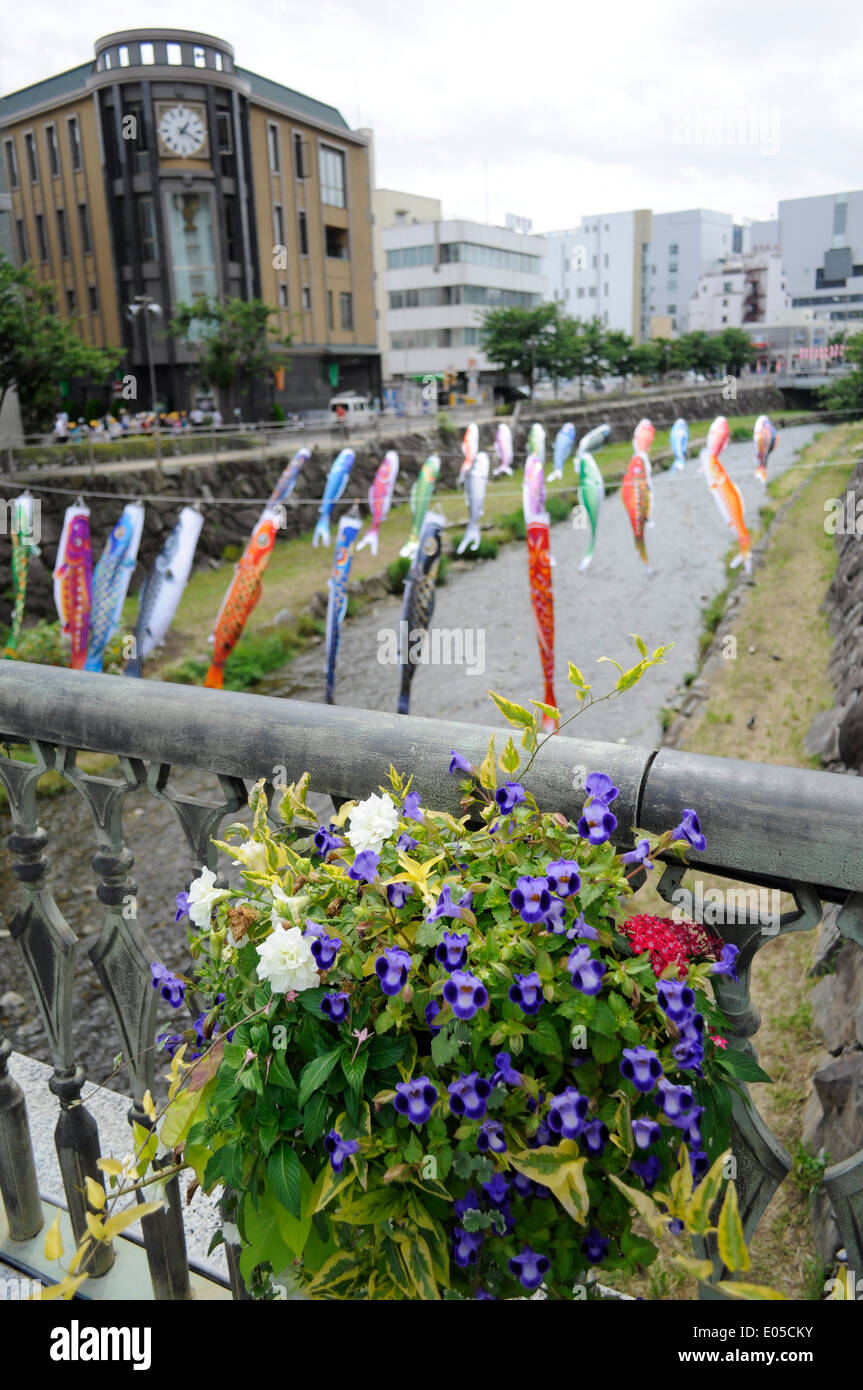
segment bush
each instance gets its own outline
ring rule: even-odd
[[[482,538],[476,550],[466,549],[461,555],[457,555],[457,546],[460,542],[454,541],[450,558],[455,558],[469,560],[485,560],[497,558],[499,547],[496,541],[485,538]]]
[[[224,546],[221,554],[221,558],[224,563],[236,563],[241,557],[242,551],[239,545],[235,544],[229,544]]]
[[[459,428],[450,418],[444,410],[438,411],[436,419],[439,432],[445,440],[450,440],[459,433]]]
[[[285,421],[286,417],[286,412],[280,404],[276,402],[273,404],[272,411],[272,421],[281,423]]]
[[[512,405],[504,403],[495,406],[494,413],[495,417],[508,416],[512,414],[513,409]]]
[[[730,438],[730,442],[735,443],[746,443],[752,441],[752,433],[747,427],[736,426],[731,429]]]
[[[68,667],[70,653],[68,640],[62,635],[60,621],[50,622],[42,620],[33,627],[23,630],[18,645],[18,656],[20,660],[41,664]]]

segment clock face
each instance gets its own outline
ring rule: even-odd
[[[158,134],[165,153],[179,157],[190,157],[204,152],[206,143],[206,129],[202,115],[198,110],[186,104],[179,104],[161,109],[158,125]]]

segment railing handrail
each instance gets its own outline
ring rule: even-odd
[[[8,660],[0,663],[0,739],[35,740],[147,761],[181,765],[245,779],[274,779],[281,768],[290,782],[308,770],[313,791],[340,798],[363,798],[387,783],[389,766],[411,774],[424,804],[459,814],[459,780],[448,775],[449,750],[453,747],[479,765],[493,731],[502,752],[505,735],[501,728],[317,704],[90,673]],[[684,808],[697,810],[707,839],[707,852],[690,856],[700,871],[755,883],[812,885],[823,901],[844,902],[851,893],[863,893],[863,778],[727,759],[667,749],[654,750],[560,736],[551,739],[538,755],[526,781],[541,807],[578,819],[585,797],[582,778],[591,771],[607,771],[619,789],[617,840],[632,843],[631,827],[658,833],[678,825]]]

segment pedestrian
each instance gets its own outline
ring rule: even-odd
[[[68,440],[68,414],[64,411],[59,411],[56,415],[53,427],[53,431],[55,442],[65,444]]]
[[[212,425],[215,430],[221,427],[223,423],[223,418],[220,411],[217,407],[212,414]]]

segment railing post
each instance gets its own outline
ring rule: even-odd
[[[24,1095],[17,1083],[8,1071],[8,1061],[12,1048],[7,1039],[0,1041],[0,1194],[5,1208],[11,1240],[27,1241],[37,1234],[44,1224]]]

